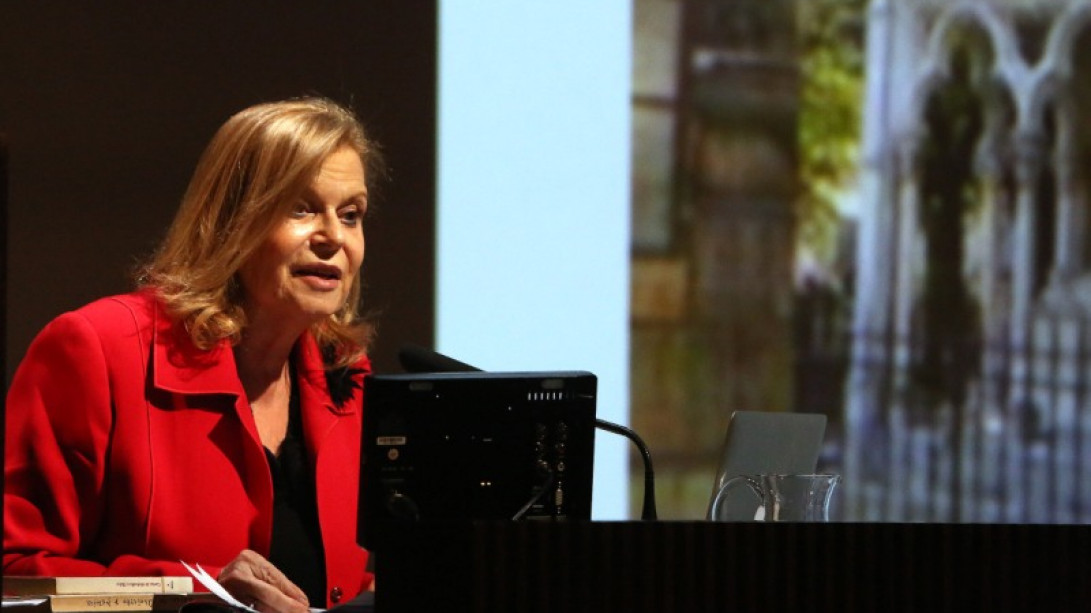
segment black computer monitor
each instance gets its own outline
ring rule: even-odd
[[[366,377],[358,537],[361,545],[374,551],[382,546],[379,539],[384,522],[426,520],[589,519],[591,510],[597,378],[584,371],[504,373],[473,372],[373,375]]]

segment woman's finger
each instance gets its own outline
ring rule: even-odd
[[[260,578],[262,581],[274,587],[281,593],[301,603],[305,606],[309,605],[308,599],[305,593],[296,585],[292,582],[277,568],[267,561],[263,559],[260,567],[263,574]]]
[[[278,569],[256,552],[245,550],[221,570],[217,581],[237,599],[262,613],[305,613],[308,609],[307,596]]]

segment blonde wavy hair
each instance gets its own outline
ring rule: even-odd
[[[235,114],[218,130],[200,158],[177,213],[157,251],[138,273],[138,285],[154,289],[171,316],[183,325],[196,346],[207,350],[224,339],[237,344],[247,323],[237,272],[311,183],[327,156],[347,145],[361,155],[368,184],[381,174],[382,162],[376,145],[366,137],[363,127],[351,110],[325,98],[303,98],[255,105]],[[360,314],[361,275],[356,275],[345,304],[335,313],[310,329],[327,359],[329,368],[348,366],[364,354],[373,335],[373,325]]]

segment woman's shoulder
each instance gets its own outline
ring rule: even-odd
[[[148,290],[139,290],[133,292],[104,297],[61,315],[51,323],[51,327],[62,326],[77,321],[84,325],[88,325],[102,335],[109,335],[113,333],[130,333],[148,329],[155,323],[159,303],[154,293]]]
[[[55,317],[35,336],[24,357],[23,364],[42,365],[94,363],[96,356],[129,354],[143,356],[152,336],[152,328],[155,323],[156,300],[153,294],[142,292],[105,297]]]

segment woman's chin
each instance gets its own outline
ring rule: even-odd
[[[341,306],[340,304],[323,304],[306,304],[302,305],[301,317],[308,320],[311,325],[325,320],[339,311]]]

